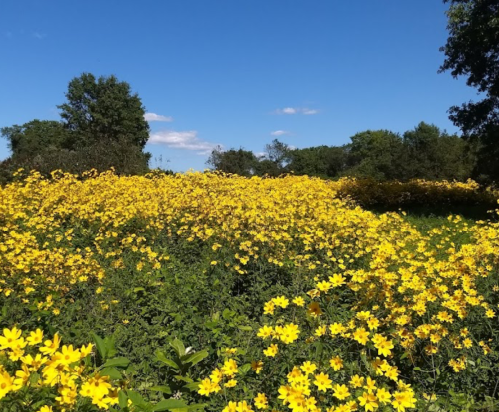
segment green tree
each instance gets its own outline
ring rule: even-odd
[[[289,158],[290,150],[291,150],[289,145],[276,139],[274,139],[270,144],[265,145],[265,150],[267,159],[272,162],[277,166],[277,169],[284,170],[290,159]]]
[[[499,2],[495,0],[444,0],[444,3],[451,3],[447,12],[449,36],[446,45],[440,49],[445,53],[446,58],[439,71],[444,72],[450,70],[453,77],[467,76],[467,84],[475,88],[483,95],[483,99],[477,102],[469,102],[459,106],[450,107],[450,118],[463,132],[467,136],[475,134],[480,135],[494,135],[494,146],[499,145],[499,131],[497,127],[499,123]],[[495,131],[491,132],[492,127]]]
[[[346,152],[344,146],[327,146],[323,145],[314,147],[293,150],[289,152],[290,162],[287,167],[289,170],[298,175],[305,175],[323,177],[337,177],[345,170],[346,164]]]
[[[14,125],[10,127],[5,127],[0,129],[0,133],[8,142],[8,146],[11,151],[14,160],[19,160],[31,158],[47,150],[58,148],[70,149],[71,144],[68,133],[61,122],[55,121],[44,121],[36,119],[22,125]]]
[[[84,73],[80,76],[70,81],[66,95],[67,102],[59,106],[65,127],[73,133],[75,141],[78,146],[88,146],[100,141],[116,141],[123,140],[129,142],[129,144],[143,148],[149,137],[149,126],[144,117],[145,109],[138,95],[131,92],[130,84],[121,82],[114,76],[96,78],[92,73]]]
[[[255,172],[255,166],[258,161],[253,152],[242,149],[244,148],[236,149],[231,149],[224,151],[221,146],[217,146],[212,152],[207,160],[206,164],[216,170],[228,173],[237,174],[243,176],[252,176]]]
[[[401,165],[401,172],[404,179],[420,178],[427,179],[465,180],[471,177],[475,161],[474,155],[474,151],[466,141],[456,135],[450,135],[442,131],[436,126],[421,122],[412,130],[405,132],[403,136],[404,149],[405,153],[403,157],[404,161]]]
[[[402,140],[399,135],[387,130],[369,130],[358,133],[351,137],[351,143],[346,148],[348,155],[348,168],[344,174],[362,177],[369,177],[379,180],[396,179],[400,178],[400,167],[403,156],[403,147]]]

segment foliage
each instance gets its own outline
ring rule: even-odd
[[[369,410],[423,410],[478,410],[495,404],[499,360],[497,334],[499,227],[493,220],[476,222],[455,216],[418,222],[399,213],[374,214],[358,206],[362,199],[403,204],[405,198],[430,199],[437,203],[497,201],[497,191],[482,189],[475,183],[413,181],[409,183],[386,182],[377,186],[366,180],[342,179],[335,181],[288,175],[277,179],[208,173],[164,174],[124,177],[110,172],[77,176],[57,172],[48,180],[36,172],[0,188],[0,290],[0,326],[42,331],[52,337],[57,330],[77,348],[94,339],[97,352],[93,358],[95,367],[120,383],[122,403],[109,408],[148,411],[169,409],[247,411],[254,409],[298,410],[300,401],[311,411]],[[46,403],[60,411],[52,397]]]
[[[405,132],[403,136],[404,150],[403,162],[398,165],[404,170],[404,178],[413,179],[448,180],[455,179],[461,181],[465,181],[472,175],[474,166],[476,161],[475,148],[469,143],[455,135],[449,135],[445,132],[441,132],[438,127],[421,122],[414,130]]]
[[[12,181],[13,173],[20,168],[28,170],[37,170],[47,177],[55,170],[79,174],[91,169],[105,171],[113,168],[119,174],[143,174],[147,172],[150,154],[142,152],[148,137],[149,127],[144,118],[145,110],[137,94],[131,94],[130,87],[127,82],[120,82],[113,76],[96,78],[91,74],[86,73],[70,82],[67,94],[68,102],[60,106],[63,122],[34,120],[22,125],[1,128],[1,135],[8,140],[8,145],[12,152],[12,157],[0,164],[0,183]]]
[[[69,139],[69,135],[61,122],[53,121],[46,121],[34,120],[22,125],[14,125],[10,127],[5,127],[1,129],[1,135],[8,140],[8,146],[12,153],[14,160],[23,160],[28,159],[35,154],[39,154],[49,150],[57,149],[61,148],[70,149],[71,145]]]
[[[497,74],[497,66],[499,59],[499,4],[494,0],[443,0],[451,5],[447,13],[449,37],[445,46],[441,48],[446,57],[441,67],[440,72],[451,70],[452,77],[467,76],[467,84],[482,93],[484,98],[478,102],[467,102],[460,107],[454,106],[450,108],[450,117],[454,124],[460,127],[465,135],[482,135],[488,132],[490,126],[496,126],[499,122],[499,78]],[[497,138],[494,145],[498,144]]]
[[[253,152],[245,150],[241,148],[237,150],[236,149],[232,149],[225,151],[219,146],[211,152],[209,159],[205,162],[210,166],[217,170],[229,173],[237,174],[241,176],[251,176],[254,172],[257,159]]]
[[[119,81],[115,76],[101,77],[97,79],[92,73],[84,73],[79,77],[75,78],[70,81],[66,95],[67,102],[59,106],[64,125],[68,130],[74,133],[77,146],[89,146],[97,142],[108,142],[124,140],[129,144],[140,148],[144,147],[149,137],[149,126],[144,117],[145,110],[140,99],[137,94],[132,94],[129,83]]]
[[[220,148],[214,149],[207,163],[216,170],[246,176],[268,176],[275,177],[287,173],[314,176],[325,178],[337,178],[344,176],[373,179],[377,181],[397,180],[406,181],[413,179],[444,180],[453,180],[466,181],[474,174],[483,181],[487,181],[484,172],[474,168],[481,149],[479,144],[442,132],[438,127],[422,122],[412,130],[407,131],[401,136],[388,130],[369,130],[358,133],[351,137],[351,143],[343,146],[321,146],[297,149],[275,139],[271,144],[266,145],[266,154],[258,158],[250,151],[242,149],[224,151]],[[493,164],[493,154],[489,157]]]
[[[332,146],[326,146],[321,146],[299,149],[294,149],[289,152],[290,162],[287,169],[297,175],[301,175],[316,176],[325,178],[329,177],[331,178],[339,176],[345,173],[347,167],[348,151],[348,146],[342,146],[338,147]]]

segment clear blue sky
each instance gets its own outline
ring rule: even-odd
[[[259,152],[275,137],[293,146],[340,145],[349,142],[349,137],[362,130],[383,128],[402,133],[423,120],[453,132],[458,131],[447,118],[448,107],[475,98],[476,92],[465,85],[464,79],[454,80],[449,73],[436,74],[444,56],[438,49],[447,41],[445,6],[440,0],[146,0],[141,1],[123,0],[0,0],[0,128],[37,119],[59,120],[57,105],[64,102],[68,81],[84,72],[100,75],[115,74],[120,80],[127,81],[140,96],[151,119],[154,113],[166,121],[151,121],[151,138],[147,148],[155,158],[163,157],[162,167],[182,171],[191,168],[202,170],[211,148],[218,143],[226,148],[241,147]],[[0,160],[10,155],[3,138],[0,142]],[[160,165],[153,159],[152,166]]]

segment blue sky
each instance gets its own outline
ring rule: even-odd
[[[340,145],[349,142],[349,137],[362,130],[383,128],[402,133],[424,120],[452,132],[458,131],[447,118],[448,107],[475,98],[476,92],[465,85],[464,79],[454,80],[449,73],[436,74],[445,56],[438,50],[447,39],[445,5],[439,0],[248,0],[79,0],[0,0],[0,51],[3,62],[0,66],[0,128],[36,119],[59,120],[57,106],[65,101],[68,82],[85,71],[99,76],[113,74],[130,85],[140,96],[150,119],[158,118],[164,121],[151,121],[151,138],[146,149],[153,154],[152,165],[175,170],[204,169],[208,152],[219,143],[225,148],[241,147],[260,153],[274,137],[298,148],[319,145]],[[5,140],[0,139],[0,160],[9,156]]]

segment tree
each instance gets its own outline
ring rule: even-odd
[[[254,174],[255,170],[255,166],[258,161],[253,152],[245,150],[243,148],[224,151],[221,146],[217,146],[212,152],[206,163],[208,165],[216,170],[228,173],[237,174],[243,176],[250,176]]]
[[[276,165],[277,169],[284,171],[285,167],[289,161],[290,148],[288,144],[282,142],[275,138],[271,143],[265,146],[265,151],[268,159]]]
[[[465,103],[461,106],[454,106],[450,108],[450,118],[456,126],[460,127],[465,136],[494,134],[494,145],[499,146],[499,2],[495,0],[444,0],[444,3],[450,3],[450,7],[447,12],[449,36],[446,45],[440,49],[445,53],[446,58],[439,71],[443,72],[450,70],[453,77],[468,76],[467,85],[475,88],[485,96],[481,101]]]
[[[103,77],[96,79],[94,75],[89,73],[84,73],[80,76],[70,81],[66,95],[67,102],[59,106],[65,127],[73,133],[77,146],[87,146],[100,141],[113,141],[124,140],[143,149],[149,137],[149,126],[144,117],[145,109],[137,94],[132,94],[130,86],[127,82],[119,82],[115,76]]]
[[[49,149],[60,148],[71,149],[69,135],[61,122],[55,121],[42,121],[36,119],[22,125],[14,125],[10,127],[5,127],[0,130],[1,135],[8,140],[8,146],[11,151],[14,160],[28,159],[40,154]]]
[[[1,135],[7,139],[12,155],[8,162],[1,163],[4,176],[17,168],[35,169],[46,175],[56,169],[77,173],[94,168],[100,171],[104,171],[114,167],[118,174],[141,174],[147,171],[150,154],[142,152],[149,135],[149,126],[144,118],[145,110],[137,94],[132,94],[128,83],[119,81],[113,76],[96,78],[91,74],[85,73],[70,82],[66,95],[68,102],[59,106],[63,122],[34,120],[23,125],[16,125],[0,129]]]
[[[304,175],[324,177],[337,177],[345,170],[346,162],[346,152],[344,146],[327,146],[323,145],[319,146],[293,150],[289,152],[290,162],[287,167],[291,171],[297,175]]]
[[[367,130],[351,137],[352,142],[345,148],[348,154],[348,168],[345,174],[363,177],[370,177],[378,180],[397,179],[400,175],[400,167],[403,150],[402,140],[399,135],[387,130]]]
[[[450,135],[442,131],[436,126],[421,122],[413,130],[407,131],[403,134],[404,154],[403,160],[401,167],[402,179],[408,179],[419,178],[428,179],[465,180],[471,176],[475,160],[474,156],[475,152],[466,141],[456,135]]]

